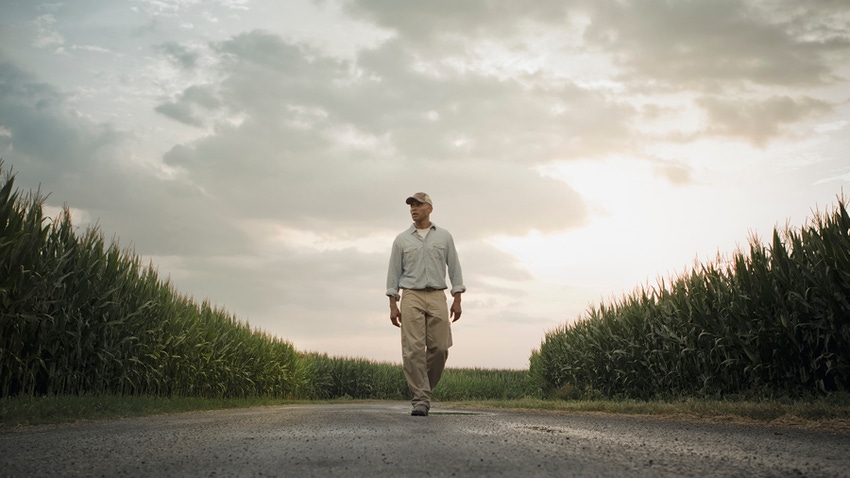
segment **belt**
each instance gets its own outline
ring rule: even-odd
[[[446,289],[444,288],[439,288],[425,287],[427,288],[415,289],[408,289],[406,290],[410,290],[422,292],[429,292],[442,291]]]

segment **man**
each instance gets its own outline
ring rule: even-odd
[[[455,322],[461,318],[461,294],[465,292],[459,260],[451,234],[429,221],[434,204],[428,194],[419,192],[406,199],[413,222],[410,228],[398,235],[393,243],[388,269],[386,294],[389,298],[390,318],[393,325],[401,328],[403,364],[404,373],[411,393],[414,416],[427,416],[430,409],[430,396],[441,377],[452,341],[450,321]],[[446,299],[446,269],[452,286],[450,293],[454,299],[449,310]],[[397,306],[400,298],[402,307]],[[403,290],[401,297],[398,290]]]

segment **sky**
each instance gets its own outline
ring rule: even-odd
[[[846,0],[639,0],[430,0],[77,0],[62,2],[0,0],[0,156],[22,190],[42,188],[51,216],[67,205],[80,231],[93,224],[150,263],[181,292],[222,307],[253,326],[292,342],[298,350],[400,363],[400,331],[390,324],[385,282],[391,242],[412,223],[405,197],[422,190],[434,200],[433,222],[453,233],[464,275],[463,316],[455,325],[448,367],[523,368],[548,331],[582,318],[593,305],[612,301],[745,247],[752,236],[767,239],[775,227],[801,227],[815,210],[831,210],[850,181],[850,5]]]

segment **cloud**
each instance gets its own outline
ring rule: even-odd
[[[363,328],[368,311],[384,309],[383,286],[387,258],[383,250],[410,221],[404,197],[421,188],[433,193],[437,206],[434,220],[454,232],[472,285],[487,280],[517,285],[531,278],[513,257],[480,241],[490,233],[525,234],[529,228],[552,232],[578,226],[586,216],[581,198],[568,188],[529,169],[538,156],[488,158],[470,155],[456,165],[448,157],[433,162],[434,151],[420,151],[406,142],[427,111],[419,105],[408,106],[400,99],[387,102],[373,85],[351,82],[351,65],[263,33],[234,38],[232,45],[219,45],[219,60],[224,72],[219,82],[192,85],[157,111],[211,126],[210,135],[174,146],[163,159],[176,173],[167,180],[127,162],[124,150],[132,136],[75,116],[66,96],[47,84],[41,84],[9,64],[4,64],[2,109],[6,139],[14,143],[16,160],[31,156],[49,175],[30,171],[61,201],[74,196],[73,206],[100,223],[108,237],[117,232],[124,246],[138,244],[145,257],[166,259],[180,289],[200,299],[208,297],[256,324],[285,336],[319,337]],[[293,228],[318,234],[332,241],[362,238],[381,253],[354,249],[310,250],[275,240],[275,228]],[[394,135],[392,118],[407,118],[410,134]],[[451,119],[457,125],[486,120],[488,115],[473,111],[469,117]],[[48,132],[53,141],[24,140],[36,131]],[[428,103],[443,113],[441,121],[449,122],[451,107]],[[507,294],[522,294],[517,286],[489,287]],[[245,117],[241,123],[226,120],[229,113]],[[466,131],[471,141],[482,141],[476,130]],[[368,109],[375,101],[370,120],[356,109]],[[458,90],[450,101],[463,102],[464,91]],[[470,94],[488,81],[468,84]],[[392,154],[378,154],[386,146]],[[264,54],[276,59],[267,63]],[[398,87],[390,85],[388,96]]]
[[[782,135],[784,126],[831,112],[833,107],[827,102],[808,97],[794,99],[787,96],[775,96],[762,100],[748,100],[710,96],[697,99],[698,104],[708,113],[708,127],[706,133],[713,135],[744,138],[757,146],[763,146],[770,138]]]
[[[692,170],[691,168],[685,165],[668,163],[669,164],[659,165],[655,170],[656,175],[665,179],[671,184],[680,186],[693,183]]]
[[[532,315],[514,310],[508,309],[506,310],[501,310],[483,319],[488,322],[519,324],[529,324],[540,325],[550,323],[549,319]]]
[[[167,181],[129,161],[126,149],[133,139],[130,133],[119,131],[107,124],[95,123],[80,115],[68,102],[68,97],[48,84],[41,83],[9,62],[1,62],[0,67],[0,121],[4,134],[0,135],[0,143],[8,155],[4,155],[8,165],[19,168],[25,166],[29,175],[19,177],[21,188],[41,186],[42,190],[51,193],[51,200],[61,204],[73,197],[72,206],[98,221],[109,236],[118,231],[125,247],[131,241],[144,244],[146,254],[200,254],[226,250],[245,242],[244,231],[233,227],[220,228],[214,235],[209,232],[229,220],[223,214],[229,210],[214,203],[190,182],[175,180]]]
[[[220,107],[244,118],[238,125],[219,123],[213,134],[192,143],[173,147],[164,157],[166,165],[179,168],[213,196],[242,208],[248,216],[285,222],[296,227],[331,230],[387,227],[387,218],[406,213],[401,200],[417,188],[427,190],[449,207],[439,212],[465,233],[480,238],[492,233],[523,234],[530,229],[551,232],[581,225],[586,215],[581,198],[561,183],[541,176],[530,167],[559,155],[589,148],[596,141],[615,144],[599,131],[603,123],[615,132],[618,123],[611,107],[586,101],[597,107],[590,115],[579,111],[552,120],[552,126],[534,127],[535,112],[547,116],[553,91],[526,90],[520,84],[489,78],[471,78],[451,86],[398,65],[393,71],[387,62],[400,52],[391,49],[372,53],[362,68],[378,65],[379,83],[352,72],[353,66],[264,32],[251,32],[217,45],[224,76],[219,84],[188,88],[177,102],[159,106],[158,111],[189,124],[201,123],[192,112],[203,98],[205,107]],[[503,112],[528,110],[527,122]],[[439,120],[429,119],[428,112],[438,112]],[[474,199],[466,196],[469,190],[479,191]],[[570,138],[587,131],[579,141]]]
[[[786,0],[743,3],[731,0],[704,2],[650,0],[637,2],[609,0],[593,1],[578,0],[566,1],[542,0],[517,4],[508,0],[458,4],[454,2],[396,2],[385,0],[355,0],[346,3],[347,11],[396,32],[400,42],[415,44],[424,52],[435,49],[434,55],[444,55],[459,48],[469,51],[470,42],[496,39],[505,44],[522,45],[521,40],[532,32],[553,28],[577,30],[586,50],[599,49],[613,56],[622,70],[619,80],[628,83],[642,83],[648,79],[679,85],[707,85],[713,82],[738,82],[742,80],[771,85],[809,85],[835,79],[828,54],[850,49],[846,19],[846,5],[837,0],[819,2],[815,5]]]
[[[520,31],[526,22],[535,22],[557,25],[564,21],[569,2],[547,1],[526,2],[521,4],[507,0],[501,0],[486,2],[465,2],[461,3],[444,0],[428,2],[401,2],[389,0],[355,0],[345,3],[345,10],[352,15],[372,21],[382,27],[392,29],[404,40],[424,44],[443,38],[458,35],[465,37],[508,37]]]
[[[799,91],[840,81],[839,67],[850,54],[850,30],[846,22],[846,5],[834,1],[818,2],[817,7],[784,0],[744,3],[728,0],[712,2],[625,1],[536,1],[519,6],[509,2],[479,2],[461,5],[438,2],[387,2],[380,0],[358,0],[346,3],[348,12],[395,32],[396,37],[381,48],[361,54],[360,63],[383,80],[392,74],[402,81],[400,65],[414,64],[454,87],[472,73],[469,83],[500,75],[504,85],[483,84],[463,90],[480,92],[489,99],[501,98],[499,106],[541,117],[534,101],[546,102],[555,109],[572,108],[584,115],[565,115],[547,123],[535,121],[539,136],[545,140],[547,125],[573,136],[551,149],[567,157],[598,157],[644,146],[629,127],[638,114],[618,100],[629,95],[642,95],[644,114],[673,95],[693,94],[693,105],[718,106],[696,98],[707,96],[743,96],[768,108],[779,105],[768,88],[787,88]],[[705,126],[709,134],[761,145],[786,133],[791,117],[783,117],[770,125],[770,118],[751,111],[759,123],[745,128],[729,128],[729,117],[715,108],[703,110],[704,118],[720,123]],[[413,76],[412,81],[392,82],[414,90],[445,94],[437,84],[422,85],[424,79]],[[668,141],[697,140],[699,135],[673,133]],[[497,138],[505,129],[493,128],[495,137],[485,143],[504,151]],[[542,58],[539,49],[548,55],[527,67],[522,58]],[[591,82],[579,68],[594,68],[596,72]],[[827,114],[830,108],[809,108],[812,114]],[[528,124],[528,118],[509,117],[514,124]],[[555,28],[565,33],[559,37],[543,33]],[[654,112],[673,118],[678,112],[658,110]],[[486,50],[489,64],[479,61],[479,55]],[[510,80],[532,88],[511,88]],[[436,110],[441,119],[453,117],[446,112]],[[399,91],[400,96],[410,97],[409,91]],[[439,155],[451,155],[446,151],[434,151]],[[431,131],[446,121],[431,125]],[[432,99],[418,93],[421,100]]]
[[[202,121],[194,116],[192,112],[191,104],[187,103],[180,103],[170,102],[159,105],[155,109],[156,111],[177,121],[193,126],[201,126],[203,125]]]
[[[200,55],[197,51],[193,51],[186,47],[176,42],[167,42],[158,46],[157,49],[165,53],[172,59],[185,69],[193,69],[197,64]]]
[[[229,310],[237,311],[241,317],[261,325],[266,328],[277,322],[277,328],[285,333],[316,337],[327,335],[334,330],[344,333],[364,326],[363,316],[356,316],[386,305],[383,297],[387,258],[382,254],[368,254],[351,250],[307,251],[284,247],[275,251],[253,251],[258,253],[182,257],[171,265],[187,271],[173,281],[176,285],[191,284],[191,288],[181,287],[184,291],[194,293],[196,301],[208,297]]]
[[[620,78],[627,82],[636,75],[643,80],[652,79],[677,88],[732,84],[738,85],[744,82],[766,85],[800,86],[821,83],[831,79],[831,69],[822,54],[836,47],[847,49],[850,45],[846,40],[813,41],[793,34],[783,23],[773,22],[766,12],[756,4],[747,4],[735,1],[723,0],[712,2],[674,2],[658,1],[638,2],[600,3],[594,10],[593,21],[585,33],[585,39],[615,55],[622,70]]]
[[[70,48],[73,50],[79,50],[98,53],[114,53],[110,50],[99,46],[93,45],[74,45]]]
[[[16,155],[38,168],[42,181],[60,178],[65,165],[85,166],[91,168],[100,161],[107,159],[112,150],[121,142],[123,134],[108,125],[92,123],[80,115],[68,102],[68,96],[48,84],[39,82],[9,61],[0,61],[0,121],[6,133],[8,148],[14,149]]]
[[[54,27],[57,22],[53,14],[45,14],[39,16],[32,22],[37,35],[32,45],[38,48],[42,48],[61,47],[65,42],[63,37]]]
[[[276,130],[274,140],[264,134],[268,130],[247,120],[238,128],[219,129],[219,134],[199,140],[190,146],[175,147],[165,157],[168,164],[180,167],[215,200],[227,203],[244,217],[275,219],[295,227],[324,231],[367,230],[377,228],[398,228],[409,221],[403,199],[416,190],[427,190],[435,199],[435,220],[448,222],[444,226],[472,237],[483,237],[495,233],[522,235],[530,229],[552,232],[578,226],[586,219],[586,213],[581,197],[560,182],[546,178],[520,164],[479,161],[452,165],[450,171],[445,164],[426,161],[403,163],[392,158],[371,160],[335,156],[327,152],[328,145],[319,137],[300,138],[297,131]],[[303,149],[311,140],[319,143],[319,151]]]
[[[462,256],[462,266],[466,282],[492,279],[496,279],[513,283],[531,281],[533,278],[527,270],[520,266],[516,257],[498,249],[484,241],[476,240],[467,240],[463,235],[455,233],[462,242],[458,253]]]
[[[198,6],[206,6],[206,4],[210,4],[234,10],[247,10],[250,4],[249,0],[215,0],[207,2],[203,2],[199,0],[139,0],[146,10],[152,14],[166,15],[173,16]]]
[[[547,162],[553,157],[598,155],[621,148],[630,142],[627,121],[635,113],[628,104],[609,100],[605,96],[567,82],[553,83],[535,75],[504,81],[485,72],[446,71],[443,77],[433,75],[430,63],[422,69],[421,48],[390,40],[377,48],[361,51],[354,62],[340,61],[304,45],[289,42],[270,32],[252,31],[213,45],[229,78],[220,85],[228,107],[259,119],[277,121],[279,111],[314,111],[346,129],[353,125],[363,133],[379,139],[392,129],[395,151],[405,155],[446,160],[467,157],[508,157],[537,162]],[[513,149],[516,143],[535,141],[537,150]],[[187,121],[185,110],[171,106],[171,115]]]
[[[159,15],[177,15],[182,10],[184,10],[198,4],[199,0],[141,0],[141,3],[150,14]]]
[[[187,88],[181,93],[176,101],[164,103],[155,108],[156,111],[177,121],[193,126],[203,126],[205,123],[201,117],[206,113],[216,110],[220,107],[220,102],[213,91],[206,87],[193,85]]]

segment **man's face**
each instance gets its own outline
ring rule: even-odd
[[[411,216],[414,222],[417,222],[421,220],[429,217],[431,210],[431,206],[426,203],[415,201],[410,202],[410,208]]]

